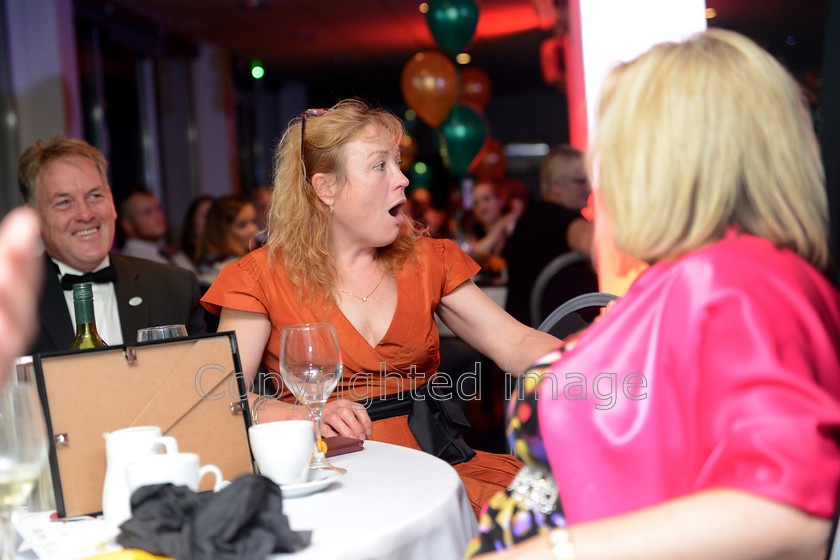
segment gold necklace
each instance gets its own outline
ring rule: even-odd
[[[386,272],[383,272],[382,276],[379,281],[376,285],[367,296],[363,297],[354,294],[350,292],[337,287],[338,291],[358,299],[362,301],[362,302],[366,302],[369,297],[376,291],[381,284],[384,279],[386,275]]]

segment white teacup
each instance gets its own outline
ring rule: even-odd
[[[169,453],[149,456],[127,463],[125,467],[126,477],[130,494],[142,486],[167,483],[185,486],[194,491],[198,491],[200,483],[204,476],[209,473],[213,474],[215,481],[212,487],[213,492],[220,490],[223,484],[223,477],[219,468],[211,464],[200,466],[199,457],[196,453]]]
[[[307,477],[315,442],[313,425],[310,420],[289,420],[263,423],[249,427],[249,436],[252,450],[261,474],[280,485],[304,482]]]

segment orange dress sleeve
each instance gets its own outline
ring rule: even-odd
[[[267,258],[267,248],[261,248],[224,267],[216,279],[207,291],[201,301],[202,305],[210,312],[216,315],[220,314],[223,307],[245,311],[255,312],[270,315],[268,304],[268,298],[264,288],[268,283],[264,281],[263,276],[259,262]]]
[[[474,260],[451,240],[429,240],[433,242],[430,247],[435,257],[440,259],[442,268],[441,270],[444,278],[442,295],[446,295],[470,278],[479,272],[481,268]]]

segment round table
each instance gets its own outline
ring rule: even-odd
[[[362,451],[331,457],[330,462],[348,470],[336,482],[320,492],[304,497],[284,499],[284,509],[293,530],[312,530],[312,542],[309,547],[293,555],[285,554],[271,556],[276,560],[288,558],[328,560],[332,558],[344,560],[365,559],[461,559],[468,541],[477,533],[477,523],[462,483],[455,470],[447,463],[431,455],[411,449],[367,440]]]
[[[312,530],[311,545],[298,553],[271,555],[274,560],[297,559],[340,560],[385,559],[405,560],[434,558],[442,560],[462,558],[467,543],[477,532],[477,523],[460,478],[450,465],[426,453],[394,445],[368,441],[361,451],[329,458],[331,462],[348,470],[320,492],[295,498],[284,497],[283,508],[293,530]],[[84,558],[121,549],[114,540],[119,531],[99,518],[85,518],[77,521],[53,523],[49,520],[50,511],[23,515],[17,525],[27,543],[35,550],[25,550],[19,555],[22,560],[40,559],[59,560]]]

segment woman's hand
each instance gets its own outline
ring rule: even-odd
[[[343,399],[337,399],[326,404],[322,412],[322,426],[321,430],[322,436],[326,437],[339,435],[361,439],[368,439],[372,434],[372,423],[365,408],[361,404]]]

